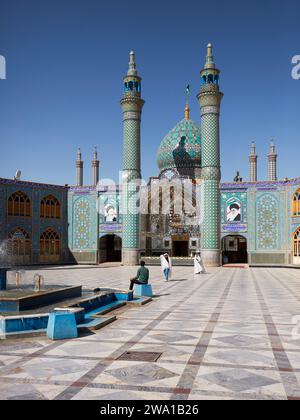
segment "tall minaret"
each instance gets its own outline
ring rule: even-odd
[[[77,152],[76,169],[76,185],[79,186],[83,186],[83,165],[81,149],[79,147]]]
[[[139,201],[141,170],[140,130],[142,109],[145,102],[141,97],[141,78],[139,77],[136,69],[135,56],[134,52],[131,52],[128,72],[124,79],[124,86],[123,97],[120,102],[123,114],[123,158],[122,191],[123,234],[122,253],[122,260],[123,264],[128,266],[135,265],[139,262],[140,246],[140,215],[137,211],[137,205]]]
[[[202,85],[200,92],[197,97],[200,103],[201,115],[202,151],[202,186],[203,190],[202,199],[203,200],[202,207],[201,244],[201,251],[204,262],[207,266],[221,266],[220,227],[220,181],[221,177],[220,158],[220,132],[219,128],[220,106],[223,95],[220,91],[219,86],[219,76],[220,72],[215,66],[212,50],[212,45],[208,43],[206,62],[203,70],[200,71]]]
[[[257,161],[258,155],[257,157],[255,144],[253,141],[251,144],[249,158],[249,174],[250,182],[257,182]]]
[[[269,181],[277,181],[277,156],[275,148],[275,145],[273,141],[271,141],[270,145],[270,149],[268,157],[268,177]]]
[[[94,145],[94,150],[92,164],[92,181],[94,186],[96,186],[98,184],[99,178],[99,163],[97,151],[97,147],[95,146]]]

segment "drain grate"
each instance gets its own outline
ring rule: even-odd
[[[151,362],[155,362],[161,357],[162,353],[154,352],[147,352],[131,351],[127,351],[122,354],[117,360],[130,361],[136,361]]]

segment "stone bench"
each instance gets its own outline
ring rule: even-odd
[[[139,284],[135,285],[135,295],[140,296],[152,297],[153,295],[152,288],[151,284],[144,284],[138,285]]]
[[[78,332],[77,328],[75,315],[73,311],[67,310],[55,310],[49,314],[49,318],[47,328],[47,335],[49,339],[55,340],[59,340],[77,338],[78,336]]]

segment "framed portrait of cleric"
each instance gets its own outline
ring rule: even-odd
[[[111,204],[109,204],[105,206],[104,211],[104,217],[105,223],[112,223],[117,222],[117,210],[115,206]]]
[[[227,223],[239,223],[241,222],[243,218],[242,211],[242,207],[241,202],[237,199],[234,197],[227,201],[226,206],[225,213],[226,211],[225,218]]]

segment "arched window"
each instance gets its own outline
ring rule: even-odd
[[[21,256],[30,255],[31,253],[31,244],[30,235],[22,228],[19,227],[13,231],[9,233],[8,238],[8,254],[14,256]]]
[[[300,189],[294,194],[293,199],[292,208],[292,212],[293,216],[300,216]]]
[[[214,82],[214,75],[210,74],[208,76],[208,84],[213,84]]]
[[[219,75],[215,75],[214,78],[214,83],[217,84],[219,83]]]
[[[60,254],[60,237],[58,233],[51,228],[48,228],[40,237],[40,255],[47,256],[59,256]]]
[[[31,205],[30,200],[26,194],[20,191],[18,191],[11,195],[8,199],[8,216],[17,216],[30,217],[31,215]]]
[[[60,219],[61,215],[61,206],[57,198],[52,195],[48,195],[50,196],[44,197],[41,201],[40,210],[40,214],[41,218],[49,218]]]
[[[300,228],[298,228],[295,232],[293,236],[293,263],[296,264],[300,264]]]

